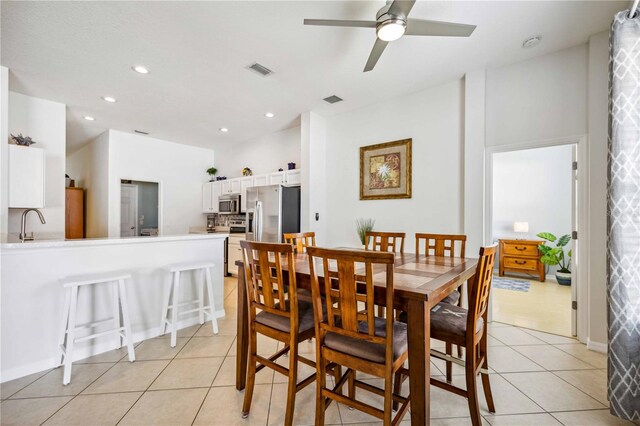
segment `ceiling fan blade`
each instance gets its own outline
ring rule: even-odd
[[[413,19],[407,19],[407,27],[404,35],[429,36],[467,37],[469,37],[477,27],[474,25],[425,20]]]
[[[372,70],[375,66],[377,62],[382,54],[388,43],[388,42],[376,38],[376,40],[364,69],[363,72],[367,72]]]
[[[415,3],[415,0],[395,0],[391,5],[387,13],[391,15],[399,16],[403,16],[406,18],[413,7]]]
[[[376,21],[347,20],[339,20],[317,19],[304,19],[304,25],[326,26],[341,27],[351,27],[372,28],[376,28]]]

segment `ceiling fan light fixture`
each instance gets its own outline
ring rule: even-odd
[[[406,28],[406,21],[402,19],[398,18],[392,18],[384,21],[379,24],[376,28],[376,33],[378,38],[383,41],[394,41],[398,39],[404,35]]]

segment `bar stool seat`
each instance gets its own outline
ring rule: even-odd
[[[200,324],[204,324],[205,320],[205,314],[209,316],[209,320],[211,321],[214,334],[218,334],[218,328],[217,319],[215,315],[215,307],[211,271],[216,265],[211,262],[197,262],[193,263],[187,263],[170,265],[165,268],[170,278],[167,282],[164,295],[160,335],[164,335],[166,331],[166,326],[169,325],[171,330],[171,347],[175,347],[177,343],[177,333],[178,315],[183,315],[196,312],[199,314],[199,320]],[[181,283],[180,277],[182,272],[196,272],[202,271],[204,278],[197,283],[198,297],[192,300],[180,302],[179,299]],[[207,287],[208,305],[204,306],[204,290],[205,282]],[[178,308],[196,305],[197,304],[196,308],[181,310]],[[169,310],[171,310],[171,320],[168,319]]]
[[[118,348],[122,347],[122,340],[126,341],[128,356],[131,362],[135,361],[135,355],[131,330],[126,291],[125,282],[131,278],[131,274],[124,272],[113,272],[100,274],[76,276],[63,279],[59,281],[65,291],[62,326],[58,342],[61,362],[64,366],[63,385],[70,383],[73,358],[74,344],[116,333],[119,335]],[[77,317],[78,294],[80,287],[111,283],[113,317],[108,319],[81,325],[76,325]],[[85,329],[91,329],[111,322],[115,328],[76,338],[76,332]]]

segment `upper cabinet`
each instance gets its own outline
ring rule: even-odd
[[[297,185],[301,184],[301,170],[299,169],[292,169],[294,170],[289,170],[286,172],[286,184],[291,185]]]
[[[221,186],[220,181],[215,182],[210,182],[203,184],[202,190],[203,200],[203,213],[218,213],[218,199],[220,194]]]
[[[9,172],[8,181],[9,185],[8,204],[8,208],[43,208],[45,205],[45,154],[44,149],[14,145],[9,145]]]
[[[279,184],[285,184],[286,182],[286,172],[277,172],[269,174],[269,183],[270,185]]]

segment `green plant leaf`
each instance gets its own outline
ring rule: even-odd
[[[538,249],[542,255],[544,255],[548,253],[552,250],[552,248],[548,246],[544,245],[540,245],[539,244]]]
[[[566,246],[569,242],[571,239],[570,235],[566,234],[568,235],[564,235],[558,239],[557,246],[562,247]]]
[[[571,258],[572,256],[572,250],[570,249],[567,254],[568,254],[568,257]]]
[[[546,254],[541,257],[540,261],[544,264],[552,266],[556,265],[559,263],[557,257],[552,255],[553,254]]]
[[[550,233],[546,232],[542,232],[537,234],[537,237],[544,239],[551,242],[555,242],[557,238],[556,236]]]

